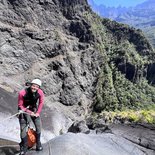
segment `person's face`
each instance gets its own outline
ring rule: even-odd
[[[36,92],[39,88],[40,87],[36,84],[32,84],[31,86],[31,90],[33,93]]]

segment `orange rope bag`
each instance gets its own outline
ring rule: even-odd
[[[28,138],[28,147],[31,148],[36,144],[36,131],[31,128],[28,128],[27,134]]]

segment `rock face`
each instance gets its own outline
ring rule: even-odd
[[[18,115],[14,115],[18,113],[17,102],[17,96],[13,96],[15,95],[12,93],[10,93],[0,88],[0,134],[0,140],[1,138],[14,141],[19,143],[20,141],[20,128],[19,124]],[[72,123],[73,123],[71,119],[69,119],[73,117],[71,112],[67,111],[68,110],[64,107],[57,104],[58,105],[53,105],[53,107],[51,109],[45,105],[43,109],[41,114],[42,122],[42,142],[44,143],[53,138],[54,137],[67,132]],[[33,123],[30,122],[30,127],[34,127],[35,128]],[[0,145],[2,144],[1,142]]]
[[[83,20],[77,19],[77,21],[73,20],[67,20],[67,18],[75,17],[77,12],[74,8],[77,6],[77,11],[84,10],[87,5],[86,1],[79,0],[75,1],[48,0],[24,1],[17,0],[13,1],[5,0],[0,3],[1,12],[0,19],[1,19],[0,26],[0,56],[1,60],[0,65],[0,76],[1,78],[0,83],[1,87],[17,92],[23,86],[24,82],[36,77],[41,79],[43,82],[43,88],[47,96],[50,96],[50,101],[63,103],[65,105],[70,105],[85,104],[86,108],[93,102],[91,100],[94,94],[95,84],[102,63],[100,58],[102,57],[99,52],[90,46],[87,42],[88,39],[91,40],[89,33],[92,33],[87,30],[90,26]]]
[[[117,94],[119,88],[117,88],[117,71],[123,76],[125,75],[125,81],[131,81],[131,84],[137,83],[144,78],[152,84],[154,83],[153,77],[155,76],[154,67],[154,54],[153,50],[141,32],[123,25],[104,19],[98,19],[91,11],[86,0],[78,0],[74,1],[68,0],[37,0],[33,1],[9,0],[4,0],[0,2],[1,15],[0,13],[0,59],[0,86],[15,93],[23,87],[25,82],[34,78],[40,78],[43,82],[43,88],[48,98],[48,106],[50,106],[49,102],[58,103],[69,106],[74,106],[76,110],[77,116],[86,114],[93,102],[98,111],[103,110],[106,106],[104,105],[116,103],[114,109],[118,108],[117,103],[121,106],[124,102],[126,96],[122,98],[120,93]],[[144,102],[141,98],[137,101],[134,97],[127,102]],[[146,102],[153,103],[151,96]],[[105,81],[112,81],[112,84],[108,83]],[[106,95],[111,101],[105,99]],[[104,76],[101,80],[100,76]],[[97,102],[95,99],[97,95]]]
[[[95,155],[108,155],[115,154],[115,155],[119,154],[126,155],[130,154],[135,155],[143,155],[147,154],[130,142],[118,136],[112,135],[113,134],[96,135],[92,135],[76,134],[78,135],[71,134],[67,134],[60,137],[58,137],[52,141],[50,141],[52,148],[51,146],[51,150],[53,150],[52,154],[56,154],[61,155],[63,151],[63,154],[66,155],[68,154],[73,155],[77,155],[81,154],[86,155],[86,154]],[[150,150],[150,155],[154,153],[153,151],[151,152]],[[34,155],[36,154],[34,153],[33,153]],[[62,143],[65,142],[64,144]],[[61,146],[61,150],[60,148]]]
[[[61,107],[53,107],[53,112],[46,107],[45,106],[42,114],[42,118],[43,128],[42,137],[44,141],[44,150],[39,153],[33,150],[28,153],[30,155],[34,155],[38,154],[43,155],[80,155],[78,154],[87,155],[87,154],[94,155],[121,155],[119,154],[126,155],[154,155],[155,151],[155,126],[151,125],[143,124],[124,125],[120,124],[116,125],[105,126],[101,122],[92,127],[90,123],[93,121],[86,122],[82,121],[76,122],[72,124],[72,121],[67,118],[64,114],[66,109],[63,106],[63,111],[61,111]],[[19,124],[17,125],[18,120],[12,119],[8,121],[2,123],[3,117],[0,122],[0,138],[4,138],[10,140],[18,142],[15,136],[16,134],[19,140]],[[0,89],[0,101],[4,105],[0,104],[0,109],[5,115],[6,119],[10,114],[14,113],[16,107],[14,101],[10,109],[8,102],[12,101],[15,99],[13,95],[9,93],[2,89]],[[15,143],[10,142],[8,141],[4,143],[4,141],[0,139],[0,154],[7,155],[13,155],[19,151],[19,146]],[[54,134],[53,138],[51,134]],[[0,114],[1,119],[2,114]],[[67,131],[71,133],[66,133]],[[69,114],[71,118],[71,114]]]
[[[112,128],[113,134],[118,135],[119,135],[124,138],[128,140],[133,143],[138,145],[141,146],[141,150],[145,150],[144,148],[148,149],[150,151],[155,152],[155,147],[154,143],[155,139],[155,126],[153,126],[145,124],[132,124],[134,125],[129,126],[131,125],[115,125],[112,127],[113,126],[109,127]],[[146,152],[148,151],[143,151]]]
[[[28,154],[30,155],[34,155],[38,154],[43,155],[77,155],[81,154],[86,155],[88,154],[93,155],[112,155],[110,154],[119,155],[130,155],[128,154],[137,155],[154,155],[155,151],[154,147],[155,137],[155,126],[143,125],[117,125],[105,126],[101,120],[98,120],[99,122],[95,124],[92,124],[93,121],[89,120],[85,121],[74,122],[69,118],[73,118],[71,111],[67,110],[65,106],[57,104],[58,105],[53,105],[50,108],[45,106],[42,112],[42,121],[43,125],[42,134],[42,142],[44,142],[44,148],[43,152],[30,151]],[[0,121],[0,138],[6,139],[18,142],[20,141],[19,136],[19,127],[18,120],[14,118],[7,121],[1,122],[5,119],[11,115],[9,114],[14,114],[17,110],[16,103],[16,99],[12,92],[10,93],[0,88]],[[15,143],[9,142],[5,143],[10,146],[4,146],[4,141],[0,140],[0,154],[7,155],[13,155],[19,151],[19,146]],[[63,134],[67,132],[74,132],[72,133]],[[5,115],[5,117],[1,116]]]
[[[77,155],[81,154],[86,155],[88,154],[93,155],[120,155],[120,153],[123,155],[130,155],[128,154],[137,155],[145,155],[145,153],[141,150],[137,148],[130,142],[118,136],[118,137],[115,136],[111,134],[100,135],[96,135],[72,134],[67,134],[56,138],[49,142],[51,147],[49,149],[49,144],[47,147],[46,151],[42,152],[42,155],[48,154],[49,152],[49,150],[51,150],[50,154],[56,155],[62,155],[62,151],[63,153],[63,155]],[[33,153],[30,155],[34,155],[37,153]]]
[[[53,139],[47,143],[43,145],[44,149],[42,152],[30,151],[29,151],[28,155],[39,155],[37,154],[44,155],[80,155],[78,154],[87,155],[87,154],[94,155],[132,155],[154,155],[155,151],[151,149],[146,149],[126,139],[121,137],[122,136],[111,134],[110,133],[99,135],[91,134],[89,135],[80,133],[78,134],[68,133],[61,136],[59,136]],[[12,154],[17,153],[17,150],[10,147],[11,148],[5,148],[5,147],[0,149],[1,153],[5,154],[3,155],[7,155],[7,149],[10,154],[8,155],[14,155]]]
[[[39,77],[43,82],[43,89],[46,96],[44,110],[42,113],[43,123],[43,133],[49,134],[47,138],[51,138],[69,131],[78,133],[79,132],[88,133],[93,129],[85,124],[85,119],[91,115],[92,109],[100,111],[108,107],[115,109],[133,104],[140,98],[143,104],[143,98],[138,97],[134,100],[128,91],[136,92],[145,98],[143,94],[141,95],[142,89],[138,84],[141,79],[149,79],[150,83],[155,74],[154,69],[154,52],[140,30],[131,29],[127,26],[118,24],[107,19],[101,19],[92,13],[85,0],[23,0],[4,0],[0,2],[0,70],[0,87],[13,94],[16,99],[17,92],[25,86],[25,82]],[[106,155],[114,153],[119,155],[121,151],[125,155],[134,150],[134,145],[124,139],[120,142],[118,137],[111,134],[104,135],[66,134],[50,141],[52,154],[86,154],[99,155],[106,151]],[[17,100],[4,99],[3,93],[0,102],[5,104],[5,106],[0,106],[0,108],[4,109],[4,113],[13,114],[17,104]],[[99,134],[105,131],[112,133],[112,130],[103,125],[102,128],[96,125],[97,130],[95,132]],[[153,89],[146,81],[142,88],[151,87],[152,94],[147,103],[152,103]],[[137,146],[133,154],[140,155],[145,154]],[[111,150],[111,143],[114,144],[117,140],[120,145]],[[44,154],[50,154],[48,146],[45,144]],[[85,145],[78,150],[77,148],[87,141],[87,145]],[[9,108],[11,100],[14,104],[13,108]],[[96,148],[98,152],[94,151],[94,144]],[[126,85],[133,87],[127,89]],[[71,143],[76,141],[75,146]],[[62,149],[58,150],[60,144]],[[122,145],[126,142],[129,145]],[[128,102],[124,102],[124,97]],[[57,149],[52,149],[55,145]],[[129,93],[124,95],[122,92]],[[96,144],[93,143],[95,138]],[[126,147],[131,146],[128,150]],[[73,148],[71,151],[70,146]],[[6,92],[0,89],[2,92]]]
[[[16,102],[17,104],[17,100],[16,96],[13,96],[13,94],[9,93],[3,89],[1,87],[0,89],[0,111],[6,113],[6,112],[9,113],[13,114],[14,113],[17,111],[17,107]]]

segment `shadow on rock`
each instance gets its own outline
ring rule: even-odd
[[[14,155],[20,151],[15,147],[13,146],[6,146],[8,147],[4,147],[0,148],[0,155]]]

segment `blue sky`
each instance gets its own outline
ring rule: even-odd
[[[134,6],[141,3],[145,1],[148,1],[146,0],[92,0],[97,4],[103,4],[107,6],[116,6],[116,7],[120,5],[123,6],[129,7],[130,6]]]

